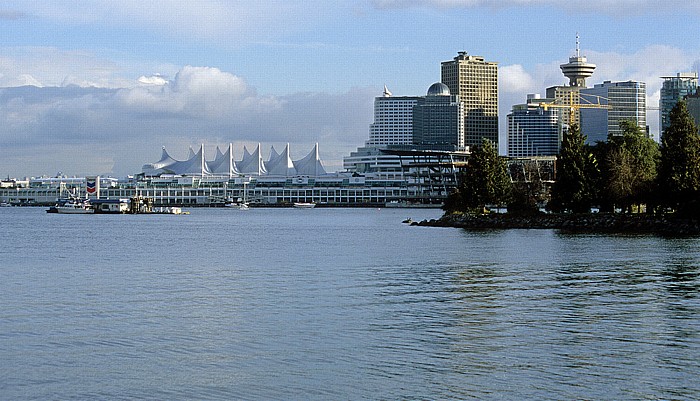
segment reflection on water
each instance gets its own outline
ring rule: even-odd
[[[187,399],[466,399],[693,399],[700,393],[696,378],[700,371],[699,275],[700,239],[560,234],[550,230],[501,230],[474,232],[402,225],[406,210],[280,209],[240,211],[196,209],[188,216],[49,216],[36,209],[6,208],[0,212],[0,239],[7,250],[0,271],[0,391],[7,399],[128,398]],[[413,220],[436,216],[439,211],[410,211]]]

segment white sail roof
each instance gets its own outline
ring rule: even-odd
[[[323,166],[319,156],[318,143],[316,143],[314,147],[310,153],[304,158],[300,160],[293,162],[298,175],[318,176],[327,174]]]
[[[224,154],[217,145],[216,150],[216,155],[214,160],[207,163],[208,169],[213,174],[218,174],[227,175],[231,177],[238,174],[236,164],[233,158],[233,145],[230,143],[227,150]]]
[[[232,143],[228,145],[228,149],[224,152],[217,146],[214,160],[207,161],[205,157],[204,145],[202,144],[196,154],[190,146],[187,159],[182,161],[173,159],[163,146],[161,157],[158,162],[143,164],[142,173],[148,176],[158,176],[164,174],[204,176],[221,175],[230,177],[243,174],[258,175],[292,176],[297,175],[314,176],[325,175],[326,171],[319,156],[318,143],[313,149],[303,160],[291,161],[289,143],[280,154],[272,146],[269,159],[265,164],[262,157],[260,143],[252,153],[244,147],[243,159],[238,162],[234,160]]]
[[[247,174],[262,175],[266,174],[266,172],[263,160],[260,149],[261,147],[259,143],[253,153],[250,153],[244,145],[244,153],[243,158],[237,165],[238,169],[241,174]]]
[[[289,154],[289,145],[288,143],[282,153],[277,153],[273,145],[271,148],[270,155],[268,162],[265,163],[266,170],[268,175],[291,176],[296,175],[296,170]]]

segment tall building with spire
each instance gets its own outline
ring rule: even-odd
[[[585,79],[591,77],[596,67],[596,65],[587,62],[587,58],[585,56],[581,56],[580,51],[580,45],[579,36],[577,32],[576,39],[576,54],[570,58],[568,63],[560,65],[562,72],[570,81],[568,86],[575,87],[581,87],[585,89],[586,85]]]
[[[421,97],[414,96],[393,96],[385,85],[384,90],[381,97],[376,97],[374,103],[374,121],[370,126],[369,140],[365,142],[367,146],[400,145],[411,145],[413,142],[413,108]]]
[[[576,37],[576,44],[575,55],[569,58],[569,62],[565,64],[560,65],[562,72],[569,80],[569,86],[554,86],[546,89],[546,97],[554,99],[555,103],[561,105],[570,105],[579,103],[579,91],[586,87],[586,78],[591,77],[596,67],[595,64],[588,63],[587,58],[581,55],[579,36],[577,32]],[[569,126],[573,124],[581,125],[579,109],[573,113],[573,120],[568,112],[562,112],[560,116],[560,122],[564,125]]]
[[[498,120],[498,63],[487,61],[482,56],[472,56],[462,51],[453,60],[441,62],[441,81],[448,87],[451,94],[456,95],[463,104],[464,110],[464,134],[466,146],[480,146],[483,138],[489,139],[497,145],[499,137]]]

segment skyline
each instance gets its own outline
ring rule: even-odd
[[[315,1],[260,1],[250,4],[209,1],[78,1],[26,2],[10,0],[0,5],[0,29],[6,39],[0,52],[0,175],[12,176],[108,174],[116,176],[139,173],[143,164],[158,160],[162,146],[177,152],[172,156],[185,159],[187,149],[203,143],[209,149],[233,142],[239,156],[244,145],[283,148],[286,143],[303,152],[317,142],[328,171],[341,170],[342,159],[368,139],[374,101],[386,85],[395,96],[423,96],[431,84],[440,81],[440,64],[462,51],[499,63],[499,130],[504,143],[505,119],[513,104],[524,103],[527,93],[544,93],[546,87],[568,83],[558,67],[574,54],[576,32],[581,36],[581,54],[598,66],[587,84],[632,80],[646,82],[648,106],[658,106],[661,77],[700,70],[700,43],[690,24],[685,37],[680,35],[691,14],[700,14],[700,5],[671,0],[659,5],[639,0],[571,1],[564,5],[552,0],[370,0],[342,3]],[[658,138],[658,111],[649,111],[647,119],[651,132]]]

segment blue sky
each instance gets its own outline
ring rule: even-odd
[[[574,54],[576,33],[580,33],[582,53],[598,67],[588,84],[631,79],[646,82],[649,104],[657,105],[662,76],[697,70],[700,65],[700,30],[695,21],[700,13],[699,1],[587,0],[386,0],[334,1],[260,0],[254,1],[174,0],[12,1],[0,2],[0,152],[0,175],[109,174],[116,176],[138,173],[144,163],[156,161],[164,145],[174,157],[186,158],[188,147],[203,144],[211,156],[216,145],[233,144],[238,159],[245,144],[250,150],[261,142],[266,157],[271,146],[291,145],[292,158],[302,158],[319,141],[321,156],[330,171],[340,169],[343,157],[366,141],[372,117],[372,102],[386,84],[395,95],[421,95],[440,78],[440,62],[449,60],[462,50],[499,63],[499,97],[502,133],[510,106],[523,101],[527,93],[544,93],[545,87],[567,83],[558,66]],[[648,118],[652,132],[658,131],[658,114],[650,110]]]

